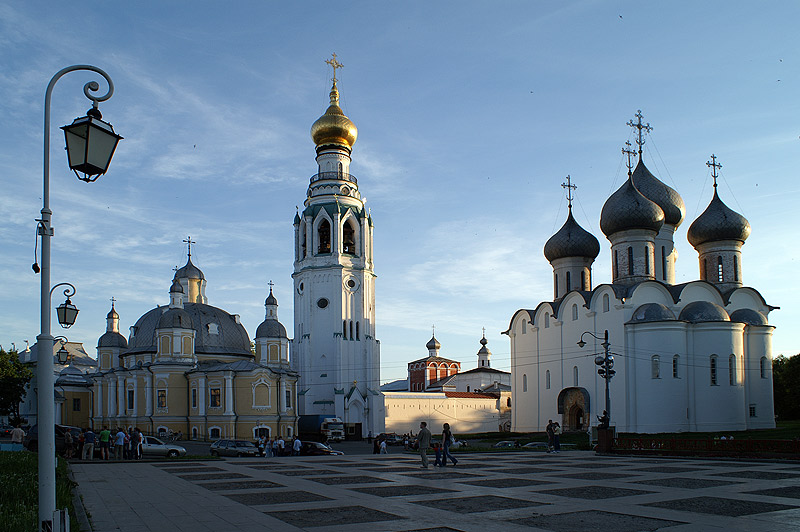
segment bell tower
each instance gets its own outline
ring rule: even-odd
[[[292,350],[296,370],[300,372],[299,398],[300,414],[342,418],[348,436],[362,437],[383,432],[385,412],[380,387],[380,345],[375,336],[375,275],[373,265],[373,224],[355,177],[350,173],[351,153],[357,137],[357,127],[340,109],[336,71],[343,66],[334,55],[325,62],[333,68],[329,108],[312,126],[311,135],[316,147],[317,172],[310,179],[303,210],[297,213],[294,220],[295,245],[294,278],[294,336]]]

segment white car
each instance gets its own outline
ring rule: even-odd
[[[174,458],[180,456],[185,456],[187,452],[184,447],[177,445],[165,443],[161,440],[152,436],[145,436],[142,446],[142,451],[143,455],[153,455]]]

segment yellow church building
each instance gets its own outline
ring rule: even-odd
[[[120,318],[113,306],[107,317],[107,330],[97,342],[98,370],[92,375],[94,382],[93,427],[137,427],[148,434],[179,433],[190,439],[213,440],[221,438],[292,437],[297,431],[297,373],[290,367],[289,342],[284,326],[277,319],[278,303],[271,290],[265,302],[266,317],[257,329],[254,344],[237,315],[209,305],[205,294],[206,282],[203,272],[191,262],[191,242],[187,263],[175,273],[169,293],[169,304],[151,309],[136,321],[127,340],[119,331]]]

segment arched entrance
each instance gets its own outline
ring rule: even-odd
[[[589,393],[586,389],[578,387],[570,387],[562,390],[558,396],[558,413],[562,415],[562,426],[564,430],[577,431],[585,431],[589,424],[589,418],[588,414],[590,407]]]

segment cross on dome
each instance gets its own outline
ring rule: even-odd
[[[272,291],[272,286],[273,288],[274,284],[272,280],[268,280],[270,281],[267,283],[270,288],[270,291]]]
[[[191,245],[196,243],[196,242],[192,240],[190,236],[188,236],[186,240],[185,238],[182,242],[187,243],[188,247],[188,254],[189,260],[191,257]]]
[[[717,170],[722,168],[722,165],[719,163],[717,163],[715,154],[711,154],[711,161],[706,161],[706,165],[712,169],[713,185],[716,190],[717,187],[717,179],[718,177]]]
[[[572,201],[574,198],[572,192],[577,189],[577,186],[571,183],[571,178],[569,174],[566,178],[566,183],[562,183],[561,185],[566,191],[568,202],[568,207],[571,212],[572,205]],[[485,327],[484,332],[485,334]]]
[[[635,124],[632,119],[627,122],[627,125],[638,130],[638,138],[636,142],[639,148],[638,151],[640,160],[642,156],[642,146],[644,145],[645,141],[643,137],[644,133],[645,132],[649,133],[653,129],[649,123],[643,125],[642,120],[643,116],[641,110],[637,110],[635,117],[637,118],[637,122]]]
[[[622,153],[627,155],[627,159],[628,175],[631,176],[632,172],[633,165],[632,164],[631,157],[635,155],[635,151],[631,150],[631,145],[630,141],[626,141],[626,147],[622,148]]]
[[[112,303],[112,309],[114,308],[114,304],[116,301],[115,297],[112,296],[110,299],[110,300]]]
[[[337,81],[336,74],[336,68],[342,68],[344,65],[340,63],[337,59],[336,53],[332,53],[332,59],[325,60],[325,62],[332,67],[333,71],[333,76],[332,81],[335,85]]]

